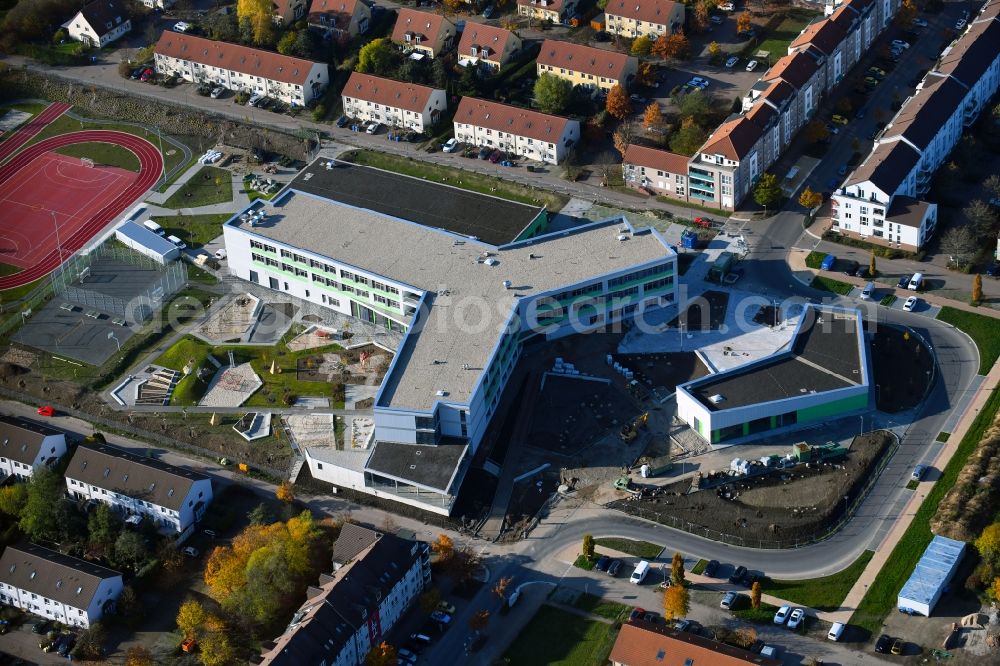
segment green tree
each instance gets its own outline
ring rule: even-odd
[[[61,527],[61,520],[66,512],[64,498],[66,487],[60,475],[46,465],[34,471],[28,484],[27,495],[20,517],[19,525],[22,531],[33,541],[46,540],[58,540]]]
[[[440,89],[447,90],[450,81],[447,70],[443,62],[440,58],[435,58],[432,63],[431,70],[431,79],[433,87]]]
[[[362,46],[359,52],[356,71],[383,76],[387,75],[395,68],[398,57],[398,52],[390,40],[386,38],[378,38]]]
[[[298,30],[295,43],[292,49],[292,53],[298,57],[316,59],[318,47],[316,39],[312,31],[308,29]]]
[[[708,46],[708,51],[710,58],[714,59],[719,57],[721,50],[721,46],[715,41],[711,41]]]
[[[176,618],[176,624],[182,635],[187,639],[199,639],[204,632],[208,614],[202,604],[194,600],[188,600],[181,605]]]
[[[109,505],[100,502],[89,515],[87,523],[88,538],[91,546],[99,548],[105,552],[110,551],[117,539],[121,530],[122,523],[117,513],[113,511]]]
[[[593,537],[590,533],[583,535],[582,554],[588,558],[593,559],[595,552],[595,542]]]
[[[679,552],[675,552],[672,559],[671,568],[671,583],[675,586],[683,585],[685,580],[685,576],[684,561],[683,557]]]
[[[982,275],[978,273],[974,277],[972,286],[971,297],[972,304],[977,304],[981,303],[983,299]]]
[[[143,536],[135,531],[127,530],[121,532],[114,543],[114,559],[120,565],[126,565],[134,571],[138,570],[140,566],[149,556],[149,551]]]
[[[687,156],[693,155],[703,144],[707,137],[706,132],[696,123],[689,123],[683,126],[671,136],[669,144],[672,152]]]
[[[993,174],[987,177],[983,184],[984,189],[992,198],[1000,198],[1000,175]]]
[[[653,41],[650,37],[643,35],[634,40],[631,49],[632,56],[643,57],[648,56],[652,50]]]
[[[14,484],[0,488],[0,512],[10,516],[19,516],[26,502],[28,494],[28,486],[24,483],[14,483]]]
[[[273,42],[275,34],[273,19],[273,5],[272,0],[237,0],[236,15],[241,25],[245,22],[249,24],[251,40],[254,44],[259,45],[269,44]]]
[[[72,656],[77,660],[96,660],[103,659],[103,650],[107,634],[102,624],[99,622],[93,624],[82,632],[79,636],[75,645],[71,651]]]
[[[235,660],[235,651],[228,636],[228,632],[224,631],[213,631],[205,635],[199,646],[199,654],[201,662],[205,666],[226,666]]]
[[[711,103],[707,95],[702,90],[694,90],[687,94],[675,97],[673,101],[677,105],[680,118],[692,117],[700,124],[711,111]]]
[[[759,205],[763,207],[766,214],[769,207],[778,202],[782,196],[782,192],[776,176],[774,174],[764,173],[760,178],[754,190],[753,195],[755,202]]]
[[[248,519],[251,525],[265,525],[274,522],[275,518],[274,514],[270,509],[266,503],[262,502],[247,514]]]
[[[572,92],[572,84],[568,81],[548,73],[543,73],[536,81],[534,87],[534,99],[540,109],[548,113],[561,113],[569,103]]]
[[[830,133],[829,129],[823,121],[814,120],[806,125],[804,132],[804,136],[807,142],[812,143],[817,143],[824,140],[829,137]]]
[[[478,73],[477,67],[464,67],[458,83],[458,91],[463,96],[477,97],[481,95],[482,91],[482,81]]]
[[[298,37],[298,33],[293,30],[287,30],[279,40],[276,48],[278,52],[284,55],[289,55],[294,51]]]

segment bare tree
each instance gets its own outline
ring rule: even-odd
[[[951,262],[961,266],[969,263],[975,255],[977,248],[977,238],[971,229],[967,226],[957,226],[951,228],[943,234],[940,244],[941,251],[948,254]]]

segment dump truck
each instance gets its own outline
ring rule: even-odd
[[[721,283],[723,279],[732,269],[736,265],[737,258],[735,254],[727,251],[723,251],[708,270],[707,280],[714,282]]]

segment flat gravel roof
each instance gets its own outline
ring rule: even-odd
[[[378,474],[445,493],[449,493],[452,479],[468,448],[466,444],[419,445],[383,441],[378,441],[366,465],[366,471]]]

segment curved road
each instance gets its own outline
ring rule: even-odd
[[[50,273],[60,265],[60,256],[67,258],[84,246],[111,221],[144,195],[159,180],[162,169],[162,157],[155,146],[143,138],[124,132],[101,130],[88,130],[51,137],[32,145],[18,153],[0,168],[0,184],[45,152],[69,145],[87,142],[103,142],[118,145],[134,153],[140,162],[140,171],[137,179],[94,215],[62,243],[62,254],[55,248],[34,265],[18,273],[0,278],[0,290],[16,287],[32,282]]]

